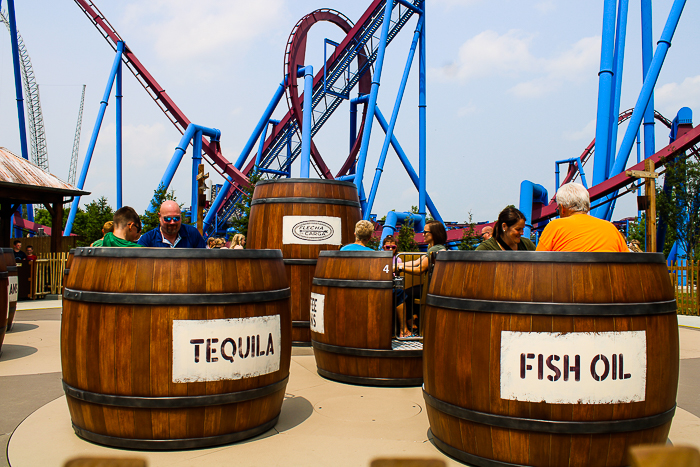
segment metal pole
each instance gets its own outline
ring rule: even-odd
[[[363,220],[369,220],[369,219],[378,188],[386,158],[400,108],[415,52],[420,35],[423,22],[422,17],[418,21],[407,59],[402,78],[391,117],[382,148],[367,202],[367,208],[363,214]]]
[[[593,186],[606,180],[608,176],[609,142],[609,125],[611,105],[611,99],[613,76],[613,54],[616,12],[615,0],[604,0],[601,54],[597,111],[597,117],[593,174]]]
[[[202,141],[203,133],[201,130],[197,130],[194,135],[193,143],[192,164],[192,189],[191,194],[192,198],[191,205],[191,213],[190,222],[192,223],[196,222],[199,207],[198,203],[199,199],[199,184],[198,179],[199,171],[199,167],[202,162]]]
[[[21,78],[20,63],[17,34],[14,0],[8,0],[8,12],[9,18],[12,53],[14,75],[15,81],[16,101],[18,116],[21,152],[22,156],[25,160],[29,160],[27,145],[26,126],[23,99],[23,94]]]
[[[375,71],[372,77],[372,81],[366,118],[361,143],[360,153],[358,158],[356,174],[354,182],[357,187],[359,192],[364,193],[361,189],[371,132],[372,124],[374,117],[384,58],[393,6],[393,0],[387,0],[386,3],[381,33],[375,66]],[[365,198],[361,194],[360,201],[364,211]]]
[[[300,178],[309,178],[311,151],[311,128],[313,107],[312,103],[313,93],[313,67],[309,65],[298,68],[298,77],[303,75],[304,79],[303,119],[302,124],[302,140],[300,158]]]
[[[427,78],[426,49],[426,21],[425,17],[426,3],[424,0],[423,5],[423,13],[422,17],[423,23],[421,30],[421,34],[419,50],[419,149],[419,201],[418,210],[423,220],[425,220],[426,211],[425,207],[426,203],[427,179],[427,143],[426,120],[427,116],[426,112],[427,108],[426,95]]]
[[[118,67],[116,77],[116,87],[115,91],[116,103],[116,154],[117,202],[117,209],[122,208],[122,63],[120,60]]]
[[[642,48],[643,80],[645,78],[650,67],[653,55],[652,14],[652,7],[651,0],[641,0],[641,26]],[[655,138],[654,127],[655,123],[654,114],[654,94],[653,90],[644,114],[644,149],[645,159],[651,157],[655,152]]]
[[[628,0],[619,0],[615,41],[613,63],[614,91],[611,105],[609,127],[609,150],[608,154],[615,154],[616,150],[618,127],[618,122],[620,110],[620,100],[622,83],[626,35],[628,12]],[[609,173],[612,165],[613,157],[607,157],[607,163],[606,172]]]
[[[88,170],[95,147],[108,102],[122,56],[124,48],[124,42],[120,40],[117,44],[117,52],[115,56],[103,97],[100,103],[100,107],[83,165],[77,186],[78,189],[83,189]],[[64,236],[69,236],[72,230],[72,227],[81,197],[77,195],[73,201],[64,232]]]

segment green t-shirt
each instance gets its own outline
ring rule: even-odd
[[[116,236],[112,232],[108,232],[103,239],[98,240],[93,243],[92,246],[99,247],[141,247],[141,245],[137,243],[122,239]]]

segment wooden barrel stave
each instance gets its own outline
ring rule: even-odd
[[[330,216],[342,219],[342,243],[351,243],[354,238],[354,226],[361,218],[357,190],[352,183],[325,180],[303,179],[283,179],[275,181],[264,181],[256,184],[250,218],[251,219],[247,243],[249,248],[280,248],[286,261],[302,259],[315,260],[320,252],[328,249],[335,250],[339,247],[335,245],[313,245],[283,244],[281,224],[284,216]],[[291,310],[293,323],[292,340],[297,344],[310,343],[309,316],[310,286],[316,264],[300,264],[294,262],[285,264],[288,281],[292,290]],[[283,198],[298,198],[303,199],[319,198],[319,203],[285,203]],[[324,204],[324,199],[358,203],[356,206],[333,204]],[[256,201],[281,197],[281,202],[255,204]]]
[[[674,314],[662,314],[643,316],[615,316],[614,320],[592,316],[530,316],[515,314],[491,314],[443,309],[430,307],[426,322],[426,339],[430,341],[437,328],[444,334],[439,349],[426,344],[425,360],[434,362],[434,369],[425,373],[426,392],[456,405],[479,411],[543,420],[617,420],[641,418],[662,412],[674,406],[678,359],[663,365],[649,361],[647,372],[647,393],[661,395],[642,402],[622,404],[548,404],[501,400],[497,393],[489,395],[487,385],[468,384],[475,375],[489,375],[489,385],[499,387],[499,375],[488,366],[499,356],[500,330],[550,332],[647,330],[647,355],[677,355],[678,346]],[[639,303],[673,299],[673,292],[664,267],[648,268],[623,264],[592,264],[582,268],[572,264],[532,264],[525,268],[513,268],[513,264],[480,262],[447,262],[444,268],[436,268],[436,277],[453,277],[453,281],[434,280],[431,294],[443,295],[453,289],[455,284],[462,284],[461,296],[498,300],[571,303]],[[542,433],[522,432],[465,421],[427,408],[433,433],[444,442],[487,459],[530,465],[568,464],[570,453],[585,453],[571,461],[581,465],[620,465],[627,446],[641,442],[657,442],[665,440],[671,422],[630,434],[557,435]],[[453,335],[456,328],[462,335],[490,333],[492,344],[490,351]],[[461,362],[468,362],[461,369],[445,355],[462,355]],[[477,287],[489,279],[494,287],[487,293]],[[455,375],[437,382],[435,375]],[[652,287],[641,286],[648,283],[659,284]],[[460,432],[465,440],[455,439]],[[529,277],[533,287],[526,285]],[[571,283],[583,284],[573,288]],[[611,284],[625,284],[618,288]]]
[[[8,289],[9,285],[9,274],[4,253],[3,255],[0,255],[0,356],[2,352],[2,345],[8,328],[9,314],[9,310],[10,306],[8,302],[9,298],[9,293]],[[10,264],[14,267],[14,262]],[[14,256],[12,260],[14,261]]]
[[[9,278],[8,281],[8,287],[11,280],[17,281],[18,273],[13,248],[2,248],[1,250],[4,257],[5,269],[8,273]],[[6,303],[3,310],[7,310],[8,314],[6,320],[6,332],[11,332],[16,314],[17,300],[11,300],[8,308]]]
[[[319,258],[312,291],[325,296],[324,326],[325,330],[323,334],[312,332],[312,341],[319,374],[328,378],[357,384],[374,385],[418,385],[422,379],[422,351],[391,351],[391,338],[393,330],[393,296],[391,288],[374,288],[360,281],[391,281],[391,255],[383,254],[363,255],[355,252],[322,252]],[[343,280],[362,287],[344,286]]]
[[[280,370],[270,374],[245,379],[191,383],[173,383],[171,354],[172,330],[170,323],[176,319],[210,319],[239,318],[281,314],[283,342],[289,342],[290,323],[286,300],[235,305],[133,306],[102,304],[98,306],[68,300],[64,309],[62,334],[70,329],[75,337],[62,343],[64,381],[68,384],[94,393],[152,397],[198,396],[234,393],[272,384],[288,373],[291,349],[281,348]],[[148,443],[165,444],[162,448],[215,444],[257,427],[265,426],[277,418],[284,394],[284,386],[275,393],[254,400],[214,406],[177,409],[118,407],[92,403],[69,396],[69,407],[77,431],[84,430],[94,441],[125,447],[145,448]],[[86,258],[74,257],[66,287],[70,289],[79,284],[82,290],[120,292],[127,288],[144,293],[167,292],[173,290],[191,293],[253,292],[259,290],[277,290],[287,287],[281,259],[239,260],[235,262],[216,259],[187,261],[149,260],[126,258],[111,262],[115,268],[109,269],[105,258]],[[131,443],[130,439],[147,440],[145,444]],[[121,342],[121,346],[108,347],[109,342]],[[232,423],[236,430],[229,431]],[[200,439],[212,436],[212,440]]]

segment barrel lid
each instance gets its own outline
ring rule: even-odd
[[[394,255],[390,252],[378,251],[345,251],[329,250],[325,250],[320,252],[319,257],[363,258],[390,258]]]
[[[443,251],[438,253],[436,261],[490,262],[527,262],[550,263],[655,263],[666,264],[665,256],[661,253],[601,252],[545,252],[523,251]]]
[[[282,254],[281,250],[209,249],[187,248],[150,248],[146,247],[138,248],[116,248],[94,247],[81,247],[74,250],[74,257],[97,257],[120,258],[141,258],[164,259],[282,259]]]
[[[342,186],[347,186],[355,188],[356,186],[353,182],[336,180],[320,179],[298,178],[281,178],[283,179],[278,179],[262,180],[257,182],[256,186],[265,184],[278,183],[305,183],[330,184]]]

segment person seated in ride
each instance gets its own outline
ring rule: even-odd
[[[102,228],[102,238],[99,240],[102,240],[106,234],[106,233],[115,231],[114,230],[114,228],[113,221],[109,221],[105,222]],[[97,246],[94,241],[92,245],[91,243],[91,246]]]
[[[398,257],[398,250],[397,245],[395,239],[392,235],[387,235],[382,242],[382,250],[386,252],[391,252],[393,255],[393,267],[395,271],[398,263],[403,263],[402,259]]]
[[[564,185],[557,191],[556,196],[560,218],[553,220],[544,228],[537,247],[537,251],[592,252],[630,252],[623,236],[611,222],[594,217],[589,214],[590,208],[590,197],[588,191],[583,185],[576,183],[569,183]]]
[[[493,235],[493,227],[486,225],[488,226],[483,227],[481,231],[481,237],[482,241],[486,241],[490,239]]]
[[[428,244],[427,255],[423,255],[419,258],[415,260],[397,264],[397,270],[413,275],[420,275],[426,273],[429,269],[434,256],[440,251],[446,250],[445,244],[447,240],[447,234],[444,226],[441,222],[435,220],[426,223],[423,231],[424,239]],[[403,303],[397,307],[397,314],[402,328],[399,337],[407,337],[418,331],[418,324],[419,314],[413,307],[416,298],[422,297],[423,286],[428,287],[427,280],[425,284],[413,286],[406,291],[406,296],[405,303],[409,304],[409,313],[410,319],[406,320],[404,311],[405,305]]]
[[[239,234],[234,235],[231,242],[231,248],[234,249],[244,249],[244,247],[246,243],[246,239],[245,235],[239,233]]]
[[[509,251],[513,250],[526,251],[534,251],[536,247],[530,239],[522,237],[525,225],[525,215],[516,208],[509,206],[502,210],[494,226],[493,236],[479,245],[476,249],[478,251]]]
[[[141,221],[138,215],[134,209],[128,206],[124,206],[116,211],[113,218],[113,232],[107,232],[103,238],[94,242],[91,246],[100,247],[139,247],[142,246],[134,242],[139,239],[142,226]]]
[[[175,201],[169,200],[162,203],[160,207],[159,214],[160,226],[146,233],[139,239],[138,243],[143,246],[148,247],[177,248],[206,248],[206,244],[202,236],[196,228],[182,223],[182,217],[179,205]]]
[[[374,251],[373,249],[368,247],[367,245],[375,230],[372,222],[365,220],[361,220],[356,223],[354,235],[356,239],[355,243],[349,244],[342,247],[339,251]]]

